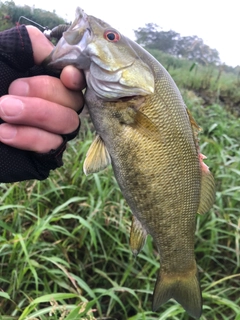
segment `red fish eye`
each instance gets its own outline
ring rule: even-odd
[[[105,30],[104,37],[105,39],[111,42],[116,42],[120,40],[120,34],[118,32],[111,30],[107,30],[106,32]]]

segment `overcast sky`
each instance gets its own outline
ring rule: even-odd
[[[204,43],[218,50],[222,62],[232,66],[240,65],[240,0],[230,0],[226,1],[222,0],[156,0],[121,0],[117,1],[109,0],[90,0],[80,1],[72,0],[68,1],[52,0],[14,0],[16,4],[25,4],[51,11],[56,10],[57,14],[70,21],[73,20],[76,6],[81,6],[87,14],[93,15],[105,21],[125,35],[134,40],[134,34],[133,30],[142,27],[151,22],[155,23],[165,30],[174,30],[184,36],[196,35],[203,39]]]

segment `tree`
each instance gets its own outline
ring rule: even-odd
[[[172,30],[166,31],[160,31],[160,29],[158,25],[151,23],[147,23],[149,24],[146,24],[145,28],[138,28],[140,29],[134,31],[137,39],[137,42],[143,46],[148,48],[151,49],[157,49],[170,54],[176,54],[175,50],[180,34]]]
[[[219,54],[216,49],[212,49],[204,43],[202,39],[196,36],[186,36],[188,37],[183,37],[179,40],[177,44],[177,48],[176,52],[178,57],[183,57],[200,63],[204,65],[211,63],[216,63],[214,64],[220,63]]]
[[[136,39],[139,44],[147,48],[152,49],[157,49],[169,54],[173,55],[177,57],[181,57],[198,62],[202,64],[216,64],[220,63],[219,53],[216,49],[212,49],[204,43],[202,39],[196,36],[181,37],[180,34],[172,30],[166,31],[162,31],[158,25],[151,23],[147,23],[144,28],[139,28],[133,32],[135,32]]]

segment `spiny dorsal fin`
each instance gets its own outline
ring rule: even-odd
[[[188,116],[189,116],[189,120],[193,129],[193,130],[195,133],[195,134],[199,133],[197,132],[201,130],[201,129],[198,125],[194,118],[193,117],[190,111],[186,108]]]
[[[83,169],[85,174],[88,175],[92,173],[96,173],[104,169],[109,165],[111,164],[111,159],[109,154],[103,141],[99,135],[97,135],[91,145],[86,155],[86,158],[84,162]]]
[[[199,206],[198,211],[199,214],[203,214],[210,210],[212,207],[214,203],[215,199],[215,182],[213,177],[208,167],[202,160],[207,158],[203,154],[199,154],[199,157],[201,169],[201,176],[202,174],[201,181],[201,187],[200,202]]]

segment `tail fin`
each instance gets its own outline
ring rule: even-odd
[[[172,298],[179,302],[189,315],[199,320],[202,312],[202,298],[201,291],[198,279],[197,270],[192,271],[188,273],[182,274],[169,274],[165,273],[160,270],[157,281],[155,286],[153,298],[153,305],[152,309],[155,311],[163,304]]]

